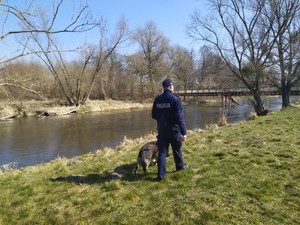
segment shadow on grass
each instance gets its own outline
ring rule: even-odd
[[[136,163],[131,163],[133,164],[126,164],[115,168],[113,172],[107,172],[100,174],[77,175],[71,175],[63,177],[63,176],[56,178],[49,179],[54,182],[66,182],[80,184],[88,184],[103,183],[115,180],[119,180],[130,181],[132,182],[140,180],[155,181],[155,179],[150,177],[150,176],[154,174],[148,172],[146,173],[140,172],[136,174],[133,174],[133,171],[136,165]]]

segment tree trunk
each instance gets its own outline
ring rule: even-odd
[[[143,80],[143,76],[140,76],[140,85],[139,83],[140,87],[140,93],[139,97],[144,100],[145,98],[144,87]]]
[[[290,95],[291,85],[282,83],[282,89],[281,87],[282,97],[282,108],[286,108],[291,106],[290,103]]]
[[[282,108],[286,108],[290,106],[289,97],[287,93],[284,92],[286,91],[282,91]]]
[[[269,110],[265,109],[261,98],[261,94],[258,92],[254,92],[256,93],[253,93],[254,100],[253,103],[255,111],[257,115],[258,116],[262,116],[267,115],[268,111]]]
[[[101,78],[100,80],[100,90],[103,97],[103,100],[106,100],[107,98],[107,97],[104,85],[104,82]]]

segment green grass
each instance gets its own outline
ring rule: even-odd
[[[263,117],[233,125],[201,131],[190,131],[182,149],[185,160],[189,165],[189,169],[176,173],[172,155],[167,160],[167,167],[168,171],[166,179],[160,183],[155,181],[157,168],[152,166],[147,174],[143,174],[141,167],[136,175],[132,174],[138,150],[146,142],[155,138],[154,134],[135,140],[127,140],[115,149],[106,149],[71,159],[60,158],[48,163],[9,172],[0,175],[0,224],[145,224],[273,224],[299,224],[300,208],[300,108],[290,108],[285,110]]]

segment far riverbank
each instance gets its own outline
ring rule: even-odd
[[[139,101],[120,101],[114,100],[108,99],[110,100],[91,100],[86,102],[86,104],[79,107],[73,106],[64,106],[60,105],[56,102],[50,101],[39,101],[17,102],[0,102],[0,119],[6,119],[22,117],[36,116],[59,115],[65,115],[71,113],[77,112],[81,113],[94,112],[103,112],[118,111],[143,108],[147,108],[152,106],[152,102],[148,101],[143,102]]]

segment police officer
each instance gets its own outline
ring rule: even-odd
[[[180,98],[173,93],[174,89],[173,83],[171,79],[167,79],[163,81],[162,85],[164,89],[163,93],[155,98],[152,109],[152,118],[157,120],[158,139],[157,142],[159,152],[158,159],[158,171],[157,180],[161,180],[165,178],[166,174],[166,158],[168,151],[169,144],[171,144],[176,168],[176,171],[184,170],[189,166],[183,162],[181,149],[182,145],[182,141],[185,141],[187,132],[182,104]]]

